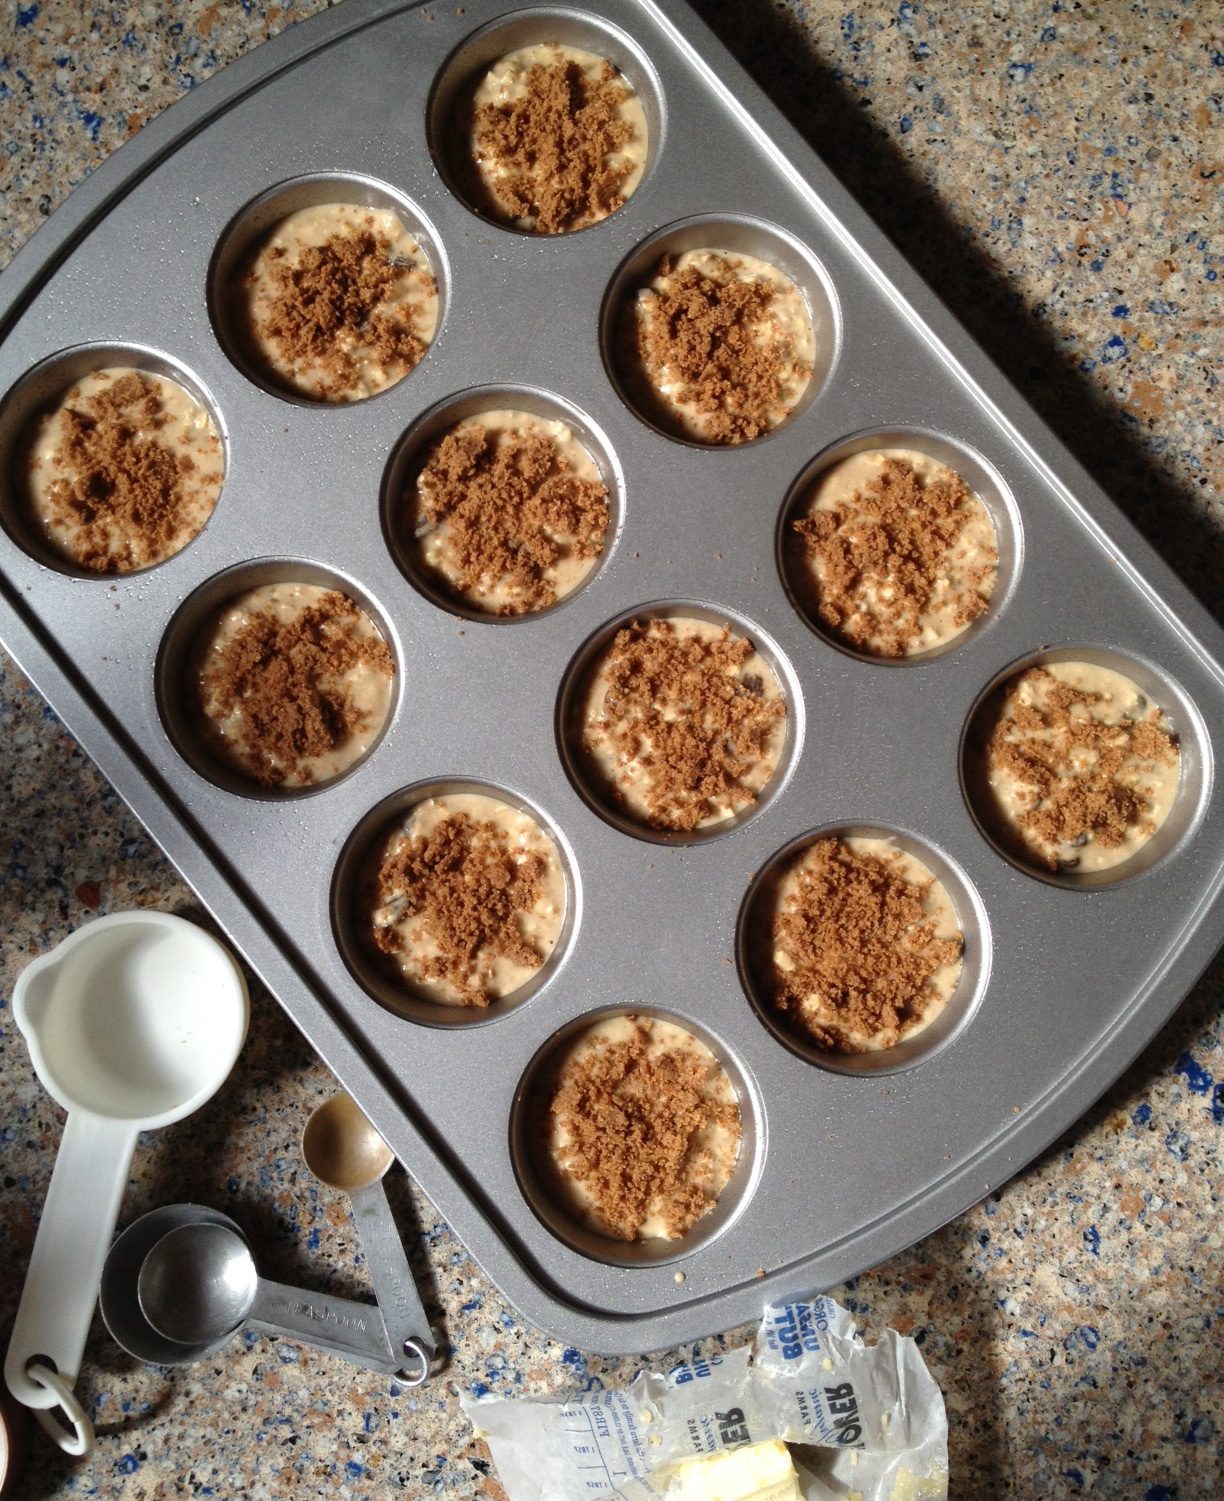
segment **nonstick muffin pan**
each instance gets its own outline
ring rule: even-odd
[[[509,10],[497,0],[434,9],[354,0],[258,49],[152,123],[81,188],[6,271],[2,287],[0,635],[513,1304],[535,1323],[588,1350],[645,1352],[757,1317],[763,1299],[825,1288],[915,1242],[1008,1177],[1066,1128],[1145,1045],[1183,996],[1220,940],[1224,805],[1212,786],[1224,728],[1224,640],[1207,616],[894,252],[784,120],[679,0],[605,0],[584,8]],[[619,1246],[560,1227],[532,1164],[533,1100],[558,1041],[595,1016],[629,1008],[678,1021],[724,1058],[745,1118],[739,1168],[715,1211],[679,1244]],[[524,808],[555,838],[569,887],[564,934],[537,984],[478,1015],[397,1004],[365,973],[350,930],[351,888],[361,849],[417,793],[477,789]],[[940,877],[956,904],[966,940],[962,982],[936,1024],[891,1052],[829,1063],[762,1018],[754,962],[754,883],[814,833],[889,833]],[[963,740],[976,706],[999,678],[1048,653],[1119,665],[1162,709],[1181,741],[1181,786],[1170,818],[1141,854],[1109,879],[1042,878],[1013,864],[981,829],[964,790]],[[617,621],[671,613],[718,619],[747,634],[777,673],[789,710],[779,770],[755,808],[696,838],[637,831],[590,795],[574,742],[575,686]],[[604,472],[612,518],[606,555],[575,594],[538,616],[495,623],[458,615],[418,587],[387,530],[388,505],[420,436],[478,406],[483,403],[563,417]],[[218,772],[193,744],[180,688],[190,621],[241,587],[287,578],[340,584],[380,623],[398,664],[393,711],[381,739],[350,773],[315,791],[261,794]],[[999,579],[989,613],[946,650],[904,664],[866,661],[836,648],[797,608],[788,574],[787,524],[819,464],[865,446],[920,447],[960,469],[989,508],[999,537]],[[212,411],[227,450],[224,490],[203,533],[163,565],[120,578],[81,578],[48,563],[22,520],[16,471],[30,417],[85,369],[127,363],[175,376]],[[385,392],[347,407],[294,401],[257,382],[236,348],[225,278],[262,222],[328,196],[397,208],[430,255],[442,296],[438,335],[417,368]],[[633,410],[612,347],[618,299],[659,253],[705,243],[760,256],[803,288],[817,333],[816,377],[791,421],[759,441],[721,450],[668,438]],[[533,238],[478,217],[457,190],[454,119],[465,84],[499,54],[540,39],[567,42],[610,56],[644,99],[652,140],[644,182],[617,214],[578,234]]]

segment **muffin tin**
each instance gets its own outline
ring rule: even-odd
[[[1156,1033],[1212,953],[1220,931],[1224,804],[1211,791],[1224,725],[1224,637],[680,0],[605,0],[580,8],[507,11],[504,0],[437,9],[355,0],[261,47],[152,123],[77,192],[5,273],[0,317],[0,453],[3,457],[0,635],[510,1300],[532,1321],[588,1350],[644,1352],[757,1317],[763,1300],[828,1287],[910,1244],[999,1184],[1068,1126]],[[739,1169],[718,1210],[679,1243],[642,1253],[561,1232],[529,1166],[530,1086],[557,1035],[613,1009],[643,1009],[685,1025],[727,1061],[746,1121]],[[558,839],[571,903],[556,957],[530,993],[475,1015],[394,1004],[362,981],[342,913],[354,848],[414,790],[472,784],[530,809]],[[798,841],[822,831],[890,833],[950,883],[966,938],[964,979],[940,1023],[908,1048],[838,1068],[795,1047],[757,1015],[748,949],[755,877]],[[776,663],[791,708],[784,764],[757,808],[703,838],[646,837],[589,803],[574,773],[567,689],[616,619],[678,609],[728,619]],[[1148,852],[1113,881],[1044,881],[1015,867],[982,835],[962,788],[963,738],[975,706],[1000,675],[1047,649],[1114,662],[1151,692],[1182,739],[1182,783],[1172,816]],[[448,611],[406,577],[384,531],[387,492],[439,412],[465,412],[480,391],[567,417],[606,470],[615,520],[606,558],[580,590],[545,614],[500,623]],[[383,625],[400,673],[392,719],[370,756],[334,784],[296,795],[259,793],[223,777],[192,751],[179,691],[188,622],[221,594],[232,579],[302,577],[343,586]],[[990,614],[946,651],[904,663],[865,662],[829,644],[794,607],[783,528],[807,475],[852,447],[901,442],[969,463],[1001,537],[1001,574]],[[427,245],[443,292],[440,330],[419,367],[387,391],[353,406],[319,406],[277,396],[231,360],[224,277],[265,215],[324,195],[401,206]],[[226,445],[226,483],[209,526],[175,558],[135,576],[86,580],[48,566],[22,522],[12,468],[29,417],[80,370],[119,356],[178,378],[215,413]],[[739,449],[704,448],[659,434],[624,401],[608,345],[617,296],[658,248],[705,241],[772,257],[806,289],[821,349],[809,399],[783,428]],[[622,211],[580,234],[534,239],[478,218],[455,191],[454,111],[465,81],[504,51],[546,38],[610,55],[644,98],[653,139],[646,177]]]

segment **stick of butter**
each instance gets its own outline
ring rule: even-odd
[[[785,1443],[778,1438],[684,1461],[670,1468],[665,1501],[802,1501],[798,1478]]]

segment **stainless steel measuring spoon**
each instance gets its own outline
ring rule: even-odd
[[[371,1278],[393,1350],[406,1360],[402,1378],[410,1385],[421,1385],[428,1377],[437,1347],[381,1182],[395,1158],[393,1152],[351,1097],[341,1092],[311,1113],[303,1132],[302,1149],[306,1165],[321,1183],[348,1194],[370,1270]]]
[[[108,1253],[102,1275],[98,1307],[107,1330],[118,1345],[136,1359],[152,1365],[177,1366],[190,1364],[217,1352],[232,1336],[232,1331],[214,1339],[191,1345],[167,1338],[152,1326],[139,1305],[138,1276],[148,1253],[169,1231],[191,1223],[211,1223],[223,1225],[239,1233],[238,1225],[222,1212],[197,1204],[185,1203],[163,1206],[145,1213],[118,1236]]]
[[[137,1277],[137,1298],[142,1315],[159,1335],[182,1346],[204,1347],[235,1334],[244,1324],[270,1334],[310,1344],[364,1367],[395,1375],[400,1363],[389,1343],[381,1315],[376,1307],[325,1294],[309,1292],[260,1277],[249,1244],[233,1224],[193,1221],[168,1230],[145,1255]]]

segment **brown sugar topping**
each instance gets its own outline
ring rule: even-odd
[[[650,1048],[650,1023],[633,1017],[634,1035],[627,1039],[595,1039],[592,1046],[567,1062],[549,1105],[552,1121],[569,1139],[558,1155],[561,1172],[582,1186],[609,1235],[628,1241],[638,1238],[648,1215],[658,1215],[669,1238],[681,1236],[715,1204],[708,1186],[714,1164],[706,1138],[713,1127],[722,1131],[736,1147],[742,1134],[739,1107],[734,1101],[716,1098],[712,1086],[720,1067],[712,1058],[684,1047]]]
[[[952,556],[979,504],[962,478],[950,470],[939,473],[924,484],[909,461],[888,457],[876,477],[847,501],[792,522],[810,563],[818,567],[817,608],[820,621],[858,651],[882,657],[902,657],[922,641],[922,621],[936,603]],[[959,630],[985,612],[998,561],[997,549],[992,548],[964,570],[967,583],[956,599],[951,622]]]
[[[786,712],[781,698],[766,698],[760,678],[739,676],[741,668],[753,654],[753,645],[724,627],[718,637],[681,636],[669,620],[634,621],[618,632],[600,668],[607,686],[599,718],[585,727],[586,749],[593,750],[595,737],[606,739],[614,750],[617,767],[636,762],[647,771],[644,786],[649,822],[655,828],[688,831],[723,811],[753,804],[756,795],[744,783],[746,775],[772,757],[771,743]]]
[[[257,338],[275,342],[289,379],[296,379],[301,369],[321,369],[325,375],[319,395],[328,400],[345,400],[359,381],[358,359],[377,359],[397,380],[414,368],[426,351],[426,343],[415,327],[423,315],[422,307],[411,301],[393,299],[408,285],[419,286],[428,298],[436,295],[436,280],[421,268],[405,266],[396,256],[391,238],[371,227],[334,234],[322,245],[306,247],[292,256],[280,245],[266,252],[272,295],[253,332]],[[248,285],[255,280],[253,265],[247,272]]]
[[[243,726],[244,765],[263,786],[281,786],[292,777],[309,782],[309,761],[328,754],[372,727],[370,714],[358,707],[343,678],[361,665],[391,677],[395,662],[383,638],[358,633],[366,618],[350,598],[333,589],[285,622],[266,612],[254,612],[239,625],[223,650],[208,656],[201,673],[201,686],[216,719],[238,714]]]
[[[564,556],[592,559],[601,553],[609,519],[606,486],[577,476],[557,441],[547,433],[490,432],[478,424],[465,424],[436,443],[417,481],[422,518],[431,525],[446,523],[450,561],[459,577],[446,583],[460,593],[503,587],[513,596],[497,608],[498,614],[513,615],[546,608],[557,600],[557,588],[550,573]]]
[[[493,960],[501,958],[535,972],[547,957],[522,932],[520,918],[531,910],[542,895],[549,864],[542,853],[514,848],[507,834],[492,821],[478,820],[458,811],[442,819],[430,832],[395,842],[383,858],[376,881],[381,904],[393,904],[420,927],[437,952],[423,956],[413,951],[402,922],[374,929],[374,941],[383,954],[409,957],[423,980],[449,982],[465,1006],[485,1007],[496,997],[488,983]]]
[[[986,740],[987,765],[990,772],[1008,772],[1020,785],[1023,804],[1017,820],[1021,828],[1051,846],[1084,845],[1092,841],[1104,848],[1119,848],[1136,831],[1154,833],[1152,799],[1136,784],[1144,772],[1179,762],[1178,746],[1155,706],[1143,720],[1125,719],[1111,725],[1093,717],[1090,710],[1106,701],[1101,694],[1061,682],[1040,667],[1032,667],[1005,686]],[[1076,861],[1026,844],[1026,852],[1051,869],[1074,868]],[[1014,697],[1025,684],[1040,689],[1040,702],[1021,704]]]
[[[711,277],[692,265],[678,271],[669,255],[661,258],[655,277],[666,280],[661,288],[646,288],[627,322],[634,356],[652,385],[675,387],[670,399],[692,407],[700,418],[706,442],[732,445],[758,438],[790,414],[786,396],[796,376],[810,373],[796,357],[791,338],[772,316],[779,289],[763,281]]]
[[[941,968],[959,962],[963,938],[937,938],[936,923],[923,907],[935,880],[911,881],[899,868],[900,856],[853,851],[844,841],[829,837],[818,841],[806,851],[795,871],[796,884],[773,919],[773,945],[790,959],[792,969],[773,968],[774,1004],[790,1024],[827,1051],[858,1052],[853,1036],[868,1035],[883,1043],[897,1040],[904,1028],[920,1020],[935,997],[929,983]],[[820,1014],[813,1012],[813,997],[820,1001]]]
[[[532,220],[537,233],[556,234],[580,229],[602,220],[624,204],[623,185],[634,169],[633,163],[608,161],[632,139],[632,127],[618,112],[631,91],[612,64],[605,59],[596,78],[588,77],[579,61],[562,58],[554,62],[533,64],[527,74],[525,96],[509,102],[480,104],[474,111],[474,140],[480,160],[506,168],[505,175],[498,178],[495,193],[502,212],[512,218]]]
[[[220,476],[220,441],[214,438],[217,467],[203,474],[191,454],[173,451],[175,417],[165,409],[157,383],[138,371],[128,371],[87,397],[74,390],[59,417],[64,437],[47,462],[52,476],[44,494],[48,521],[69,534],[72,557],[83,567],[95,573],[124,573],[162,561],[189,541],[206,522],[216,502]]]

